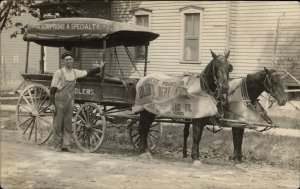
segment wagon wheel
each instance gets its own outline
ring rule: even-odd
[[[49,90],[44,86],[40,84],[31,84],[24,89],[21,93],[17,103],[16,112],[16,118],[17,126],[19,131],[26,140],[32,141],[39,144],[42,144],[47,141],[50,137],[52,133],[53,125],[53,113],[50,112],[48,98],[49,100]]]
[[[149,133],[147,137],[147,143],[151,152],[155,150],[155,149],[159,144],[159,142],[162,130],[161,126],[159,122],[153,122],[150,128],[149,129]],[[129,123],[128,127],[129,131],[129,135],[131,143],[133,144],[134,148],[139,149],[139,142],[140,136],[139,125],[139,121],[137,120],[133,120],[133,121]]]
[[[101,115],[103,111],[95,104],[89,103],[81,106],[78,110],[74,118],[73,129],[73,136],[77,145],[79,149],[85,152],[93,152],[97,150],[101,145],[103,142],[105,134],[106,126],[106,121],[105,117]]]

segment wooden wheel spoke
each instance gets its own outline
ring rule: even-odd
[[[23,132],[23,136],[24,135],[31,125],[34,120],[34,118],[31,118],[31,120],[29,124],[27,126]]]
[[[103,130],[98,129],[94,128],[91,130],[96,131],[102,133],[103,133]]]
[[[18,113],[17,116],[30,116],[31,117],[30,113],[29,112],[27,113],[23,112],[25,113],[21,112],[23,113]]]
[[[88,120],[87,115],[85,111],[85,109],[83,109],[82,114],[84,117],[87,122]]]
[[[86,129],[82,134],[82,135],[78,137],[78,141],[79,140],[86,134],[84,133],[87,133]]]
[[[86,130],[86,129],[79,128],[81,129],[78,130],[77,128],[76,132],[82,132]]]
[[[155,144],[149,135],[148,138],[151,144],[154,145],[155,145]]]
[[[37,104],[39,105],[41,99],[39,98],[41,98],[42,90],[43,89],[39,88],[39,95],[37,97],[37,101],[38,99]]]
[[[153,130],[155,129],[151,130],[150,128],[149,132],[153,132],[157,133],[161,132],[158,130]]]
[[[104,124],[101,123],[99,124],[93,125],[93,128],[98,128],[102,126]]]
[[[154,123],[149,127],[152,128],[156,126],[159,125],[158,121],[157,123]]]
[[[87,134],[83,137],[83,142],[84,144],[86,140],[89,133],[88,131],[84,132]]]
[[[140,138],[140,136],[138,136],[134,141],[133,139],[133,142],[135,145]]]
[[[92,132],[96,137],[96,139],[97,137],[100,142],[101,138],[100,137],[96,132],[92,131]]]
[[[131,135],[132,139],[133,138],[140,134],[138,131],[136,134]]]
[[[31,92],[32,91],[28,89],[29,97],[30,95],[30,100],[32,103],[33,105],[35,103],[32,96]]]
[[[48,105],[44,107],[40,106],[39,111],[39,113],[43,112],[51,106],[49,105]]]
[[[38,108],[41,109],[43,106],[47,98],[47,95],[46,94],[43,100],[42,103],[39,103],[39,107]],[[46,106],[46,107],[49,107],[49,106]],[[43,110],[44,110],[44,109]],[[42,110],[41,110],[42,111]]]
[[[158,139],[158,136],[153,135],[153,133],[149,132],[148,135],[148,137],[152,136],[153,138]]]
[[[48,132],[46,128],[46,126],[45,128],[40,119],[35,120],[40,124],[38,124],[39,126],[39,130],[40,128],[39,134],[41,134],[41,136],[44,132]]]
[[[102,118],[100,117],[95,117],[97,118],[93,120],[92,125],[96,125],[96,123]],[[99,125],[98,123],[97,125]],[[100,125],[102,125],[101,123]]]
[[[30,117],[23,122],[24,123],[19,124],[19,126],[21,126],[27,122],[28,121],[34,118]]]
[[[37,118],[34,125],[35,129],[34,130],[35,139],[35,142],[37,142],[37,134],[38,130],[37,132],[38,123]]]
[[[23,105],[24,104],[20,104],[18,105],[29,111],[30,113],[31,111],[32,110],[28,107]],[[31,105],[30,104],[30,106],[31,106]]]
[[[33,130],[34,127],[36,123],[35,119],[33,119],[33,123],[31,129],[30,127],[30,132],[28,138],[28,140],[30,140]]]
[[[43,117],[48,116],[50,117],[51,116],[52,118],[53,115],[50,111],[49,113],[45,112],[47,113],[40,113],[39,115],[40,117],[45,116]]]
[[[79,120],[83,122],[86,124],[86,120],[83,119],[85,118],[81,118],[83,117],[79,115],[77,116],[81,119]]]
[[[93,145],[95,143],[97,143],[97,142],[93,133],[93,131],[91,135]]]
[[[75,123],[82,127],[85,127],[85,124],[79,123]]]
[[[49,124],[50,125],[51,125],[53,124],[49,121],[44,119],[43,117],[37,116],[37,118]]]

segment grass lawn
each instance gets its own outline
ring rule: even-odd
[[[300,156],[299,158],[300,146],[300,137],[294,137],[278,136],[254,132],[247,132],[244,134],[243,153],[246,158],[246,161],[260,163],[265,163],[280,166],[285,166],[299,168]],[[231,156],[233,155],[233,147],[231,130],[223,130],[217,133],[213,133],[205,129],[203,133],[201,142],[200,143],[200,155],[203,160],[215,159],[225,161],[229,161]],[[183,135],[183,125],[175,124],[162,127],[163,131],[159,141],[160,141],[160,145],[156,150],[156,154],[167,154],[167,158],[174,158],[178,159],[182,157]],[[127,145],[131,145],[128,135],[128,131],[124,127],[118,128],[111,128],[107,129],[105,144],[112,144],[117,146]],[[274,122],[282,128],[288,128],[299,129],[299,118],[295,118],[283,113],[281,114],[272,116]],[[17,130],[15,122],[15,113],[12,111],[0,111],[0,123],[1,129],[10,130]],[[190,128],[190,135],[188,139],[189,154],[192,144],[192,128]]]

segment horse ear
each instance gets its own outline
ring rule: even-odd
[[[225,55],[225,57],[227,60],[230,54],[230,50],[229,49]]]
[[[229,65],[229,72],[232,72],[233,71],[233,67],[230,63]]]
[[[216,59],[217,59],[218,56],[211,50],[210,50],[213,58]]]
[[[269,75],[271,75],[270,69],[269,71],[265,66],[264,68],[265,72]]]

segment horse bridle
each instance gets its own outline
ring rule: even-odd
[[[272,87],[272,83],[271,81],[272,77],[277,76],[279,76],[279,74],[275,72],[270,75],[272,76],[270,76],[267,74],[263,82],[263,84],[265,88],[266,92],[268,92],[272,97],[277,98],[277,91]]]

